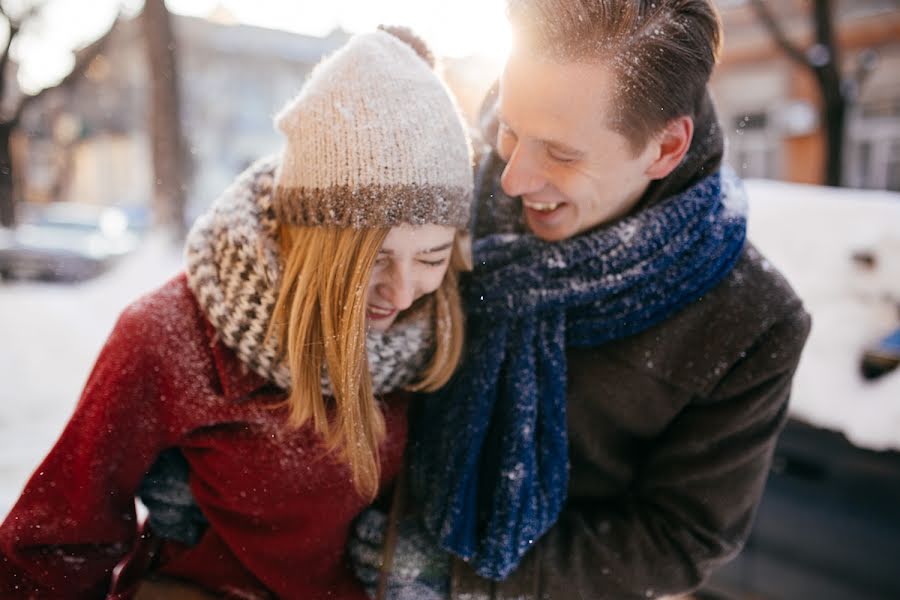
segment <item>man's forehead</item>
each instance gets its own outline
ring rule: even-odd
[[[498,115],[503,122],[534,137],[549,139],[565,134],[565,137],[578,136],[579,132],[606,123],[610,107],[614,77],[611,70],[601,63],[554,61],[515,51],[508,60],[500,79],[498,110]]]

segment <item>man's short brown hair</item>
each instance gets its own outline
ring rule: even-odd
[[[616,89],[611,97],[616,113],[610,116],[610,127],[627,137],[636,151],[642,149],[650,138],[674,118],[685,115],[693,116],[703,96],[720,48],[722,32],[718,14],[711,0],[507,0],[507,9],[517,46],[552,60],[602,62],[612,69],[616,78]]]

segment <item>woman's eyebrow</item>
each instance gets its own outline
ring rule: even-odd
[[[418,251],[417,254],[428,254],[440,252],[448,249],[452,246],[453,242],[452,241],[430,249]]]
[[[424,249],[416,251],[415,254],[428,254],[440,252],[448,249],[452,247],[453,243],[452,241],[429,249]],[[379,253],[383,254],[392,255],[394,254],[393,250],[389,249],[380,249]]]

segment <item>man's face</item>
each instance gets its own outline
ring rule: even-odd
[[[507,164],[501,179],[504,192],[511,197],[521,196],[527,224],[535,235],[547,241],[554,241],[568,238],[625,215],[637,203],[650,181],[647,171],[658,155],[660,146],[652,141],[636,155],[625,137],[609,128],[609,123],[616,113],[611,105],[612,91],[616,83],[614,74],[603,65],[577,62],[551,62],[517,49],[509,58],[500,81],[498,151]]]

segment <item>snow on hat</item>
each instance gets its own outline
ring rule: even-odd
[[[276,126],[288,137],[276,179],[274,206],[278,221],[305,226],[390,227],[401,224],[440,224],[464,229],[468,225],[473,186],[470,146],[463,121],[448,89],[429,65],[412,47],[384,30],[354,36],[346,45],[317,65],[297,97],[276,116]]]

